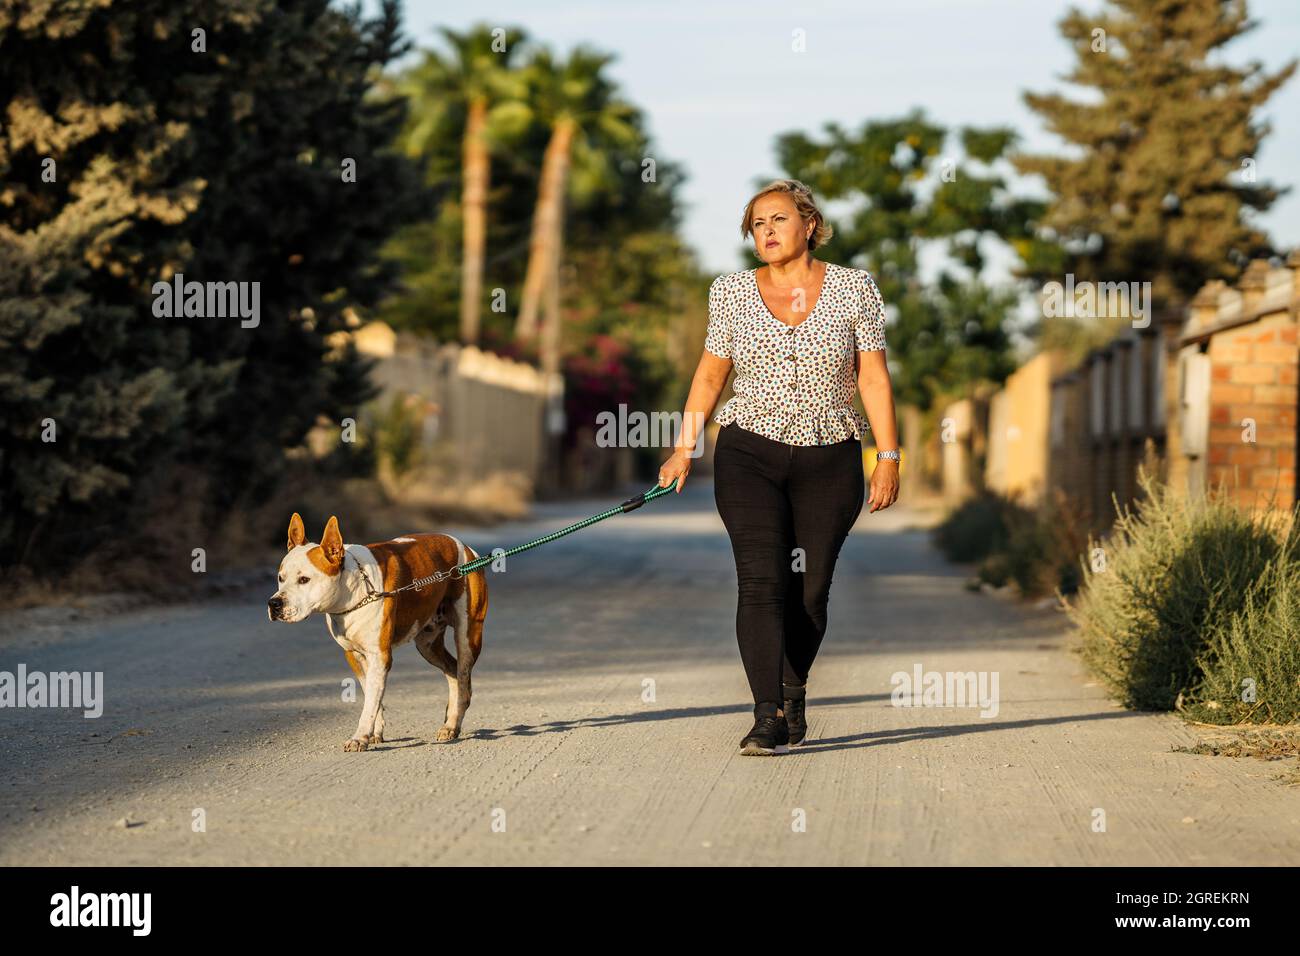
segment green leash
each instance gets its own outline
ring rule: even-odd
[[[498,557],[504,558],[544,544],[618,514],[630,512],[659,496],[672,491],[678,481],[675,477],[667,486],[657,485],[647,491],[628,499],[620,505],[585,519],[566,528],[504,552],[499,555],[488,555],[455,567],[451,571],[460,571],[462,576],[472,572],[490,563]]]
[[[659,496],[672,491],[677,482],[676,477],[667,485],[654,487],[625,501],[620,505],[581,521],[564,529],[501,553],[484,556],[416,580],[402,587],[389,591],[376,590],[363,570],[363,580],[368,593],[361,601],[338,614],[345,614],[379,600],[411,590],[419,589],[448,578],[460,578],[490,563],[498,557],[507,557],[544,544],[617,514],[629,512]]]

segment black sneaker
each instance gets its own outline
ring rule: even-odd
[[[804,742],[807,729],[805,714],[806,687],[802,685],[783,684],[783,704],[784,718],[787,725],[790,746],[798,746]]]
[[[770,755],[783,754],[788,751],[789,735],[785,718],[780,716],[758,716],[752,729],[741,741],[741,755]]]

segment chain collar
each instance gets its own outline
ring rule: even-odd
[[[433,574],[416,580],[392,591],[377,591],[365,570],[357,560],[353,557],[366,588],[368,594],[355,604],[343,611],[329,613],[345,615],[374,602],[408,591],[420,589],[434,583],[449,579],[458,579],[465,576],[454,572],[458,571],[458,565],[446,571],[437,571]],[[351,556],[345,550],[344,563]]]

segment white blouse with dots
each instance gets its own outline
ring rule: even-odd
[[[853,407],[856,385],[853,350],[884,351],[884,301],[868,271],[827,263],[822,289],[810,313],[795,326],[774,317],[759,293],[755,269],[717,276],[709,289],[709,320],[704,348],[712,354],[732,360],[736,371],[734,395],[713,418],[722,426],[735,422],[749,431],[792,445],[822,445],[859,437],[870,427],[866,418]]]

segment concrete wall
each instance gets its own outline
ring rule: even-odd
[[[1048,417],[1047,488],[1058,489],[1071,502],[1084,522],[1095,530],[1105,529],[1115,517],[1116,505],[1128,505],[1140,494],[1139,467],[1146,462],[1158,479],[1162,475],[1158,463],[1166,441],[1165,375],[1169,359],[1164,331],[1154,325],[1146,329],[1131,329],[1102,348],[1096,349],[1077,367],[1051,378]]]
[[[420,451],[424,464],[420,474],[412,476],[404,496],[436,493],[470,495],[476,488],[510,488],[526,499],[550,494],[564,482],[558,447],[563,430],[563,381],[560,375],[547,376],[535,367],[471,346],[437,342],[409,333],[398,333],[382,322],[372,322],[348,333],[360,353],[376,361],[371,377],[381,392],[376,404],[379,414],[386,414],[395,395],[419,421]]]
[[[1027,505],[1035,505],[1041,502],[1047,486],[1052,383],[1053,373],[1061,368],[1061,357],[1054,353],[1043,353],[1034,357],[1009,377],[1003,388],[991,397],[989,407],[988,448],[985,469],[985,484],[989,489],[1014,498]]]

